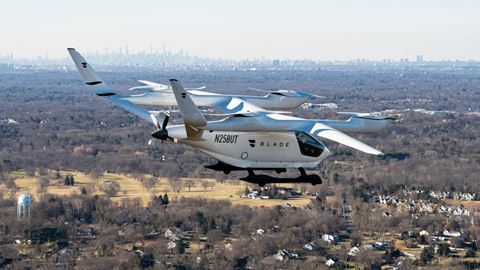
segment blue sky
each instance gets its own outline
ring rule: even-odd
[[[110,50],[128,47],[130,52],[148,51],[150,47],[161,50],[163,46],[172,51],[183,49],[193,55],[239,59],[246,58],[307,58],[319,60],[366,58],[370,59],[399,58],[405,57],[413,59],[419,53],[427,59],[447,59],[480,60],[480,1],[468,0],[430,0],[416,1],[412,0],[394,1],[386,0],[288,1],[254,0],[230,1],[204,0],[200,1],[160,1],[146,0],[129,1],[97,0],[67,1],[53,0],[33,1],[15,0],[2,3],[0,13],[0,54],[13,53],[17,56],[33,56],[46,54],[50,57],[61,57],[66,54],[65,47],[74,47],[85,52],[103,52],[106,47]]]

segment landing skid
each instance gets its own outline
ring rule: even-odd
[[[232,171],[248,171],[248,176],[239,179],[254,184],[256,184],[263,186],[270,183],[309,183],[313,185],[319,184],[323,183],[321,179],[318,175],[312,174],[308,176],[303,168],[299,168],[300,176],[292,178],[283,178],[275,177],[268,175],[255,175],[253,168],[242,168],[230,165],[219,161],[217,164],[204,166],[205,168],[212,169],[218,171],[223,171],[226,175]],[[272,170],[278,173],[286,172],[286,168],[255,168],[255,170]]]
[[[203,167],[217,171],[221,171],[226,174],[228,174],[233,171],[244,171],[249,169],[237,167],[229,164],[224,163],[220,161],[218,163],[211,165],[206,165]],[[281,173],[286,172],[286,168],[256,168],[256,170],[265,170],[276,171],[276,173]]]
[[[322,182],[321,178],[317,175],[313,174],[311,175],[301,176],[294,178],[280,178],[274,177],[267,175],[250,175],[246,177],[239,179],[250,183],[261,185],[259,186],[265,186],[266,184],[273,183],[309,183],[313,185],[321,184]]]

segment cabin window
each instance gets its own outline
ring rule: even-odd
[[[297,132],[295,133],[300,150],[301,153],[306,156],[316,157],[320,156],[323,152],[325,148],[325,147],[321,142],[304,132]]]

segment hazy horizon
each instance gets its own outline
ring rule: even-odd
[[[129,53],[166,49],[172,51],[184,50],[191,55],[213,58],[240,59],[251,59],[256,58],[281,59],[346,60],[362,58],[373,60],[408,58],[413,60],[416,55],[423,55],[425,60],[480,60],[480,37],[476,34],[480,28],[480,20],[475,18],[480,2],[465,0],[451,2],[430,0],[419,2],[411,0],[394,2],[377,0],[357,1],[304,1],[294,4],[287,1],[256,1],[228,2],[211,0],[198,2],[190,1],[165,2],[161,1],[123,2],[107,1],[97,2],[86,0],[77,5],[57,0],[48,0],[40,2],[19,1],[4,3],[0,12],[0,33],[3,37],[0,54],[12,53],[17,57],[35,57],[39,55],[55,58],[66,57],[66,47],[74,47],[83,52],[117,51],[128,46]]]

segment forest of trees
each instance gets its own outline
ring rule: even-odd
[[[97,180],[105,171],[135,175],[146,188],[154,186],[160,176],[170,178],[172,183],[181,177],[228,179],[237,179],[242,173],[223,174],[207,170],[202,166],[215,161],[181,144],[155,142],[148,144],[153,127],[132,115],[112,106],[86,90],[76,72],[8,72],[0,74],[0,184],[12,192],[16,190],[14,179],[8,174],[20,170],[38,177],[37,191],[44,195],[34,203],[31,222],[16,221],[15,201],[0,193],[0,267],[7,265],[50,268],[61,260],[64,265],[74,265],[80,269],[123,269],[155,267],[160,268],[194,269],[273,268],[280,264],[272,256],[282,249],[302,250],[304,243],[319,242],[323,233],[342,233],[349,230],[342,215],[341,199],[332,202],[325,199],[327,195],[339,197],[346,192],[350,194],[353,221],[357,229],[365,233],[388,232],[403,235],[406,231],[423,229],[433,232],[449,229],[461,230],[467,243],[452,243],[469,249],[470,255],[475,256],[474,242],[480,237],[478,216],[453,218],[423,213],[414,218],[407,214],[395,214],[385,222],[380,210],[367,201],[372,192],[394,194],[404,187],[418,186],[440,191],[455,191],[479,193],[478,170],[480,163],[480,142],[477,137],[480,131],[480,77],[476,70],[420,71],[403,69],[361,71],[355,70],[265,71],[186,72],[144,72],[140,74],[128,72],[105,72],[101,76],[123,94],[140,79],[162,82],[171,77],[179,78],[187,86],[207,85],[208,90],[225,93],[247,93],[247,87],[295,89],[303,90],[326,96],[325,102],[337,102],[341,111],[371,112],[390,109],[402,112],[394,126],[375,136],[354,136],[386,153],[383,157],[370,156],[326,141],[327,146],[336,153],[320,165],[318,170],[325,183],[307,190],[318,195],[307,208],[252,208],[232,205],[226,201],[184,199],[173,201],[157,196],[147,208],[141,206],[139,200],[126,200],[115,204],[108,198],[120,192],[117,182],[104,182],[101,187],[106,196],[92,196],[86,188],[81,195],[62,197],[44,194],[45,188],[52,179],[63,185],[75,185],[76,179],[65,176],[58,177],[47,175],[47,171],[78,170]],[[344,249],[332,253],[324,244],[313,254],[303,251],[302,256],[334,257],[354,261],[373,268],[396,256],[396,250],[388,250],[385,254],[369,253],[353,259],[347,257]],[[49,254],[46,260],[22,260],[14,243],[16,239],[32,241],[27,248],[36,254]],[[281,267],[296,269],[311,269],[323,267],[325,262],[316,259],[290,261]],[[309,111],[298,109],[295,114],[311,118],[335,118],[335,111]],[[162,234],[173,227],[187,234],[173,246]],[[423,238],[415,235],[404,238],[406,244],[433,243],[431,238]],[[430,250],[426,249],[415,265],[431,263]],[[419,108],[434,111],[456,111],[452,113],[428,114],[412,111]],[[362,234],[347,234],[343,236],[361,244]],[[184,181],[187,190],[197,186],[210,187],[194,181]],[[171,124],[181,122],[179,115],[172,112]],[[269,230],[266,235],[254,235],[257,229]],[[440,246],[441,254],[447,255],[447,248]],[[153,177],[142,178],[143,172]]]
[[[282,88],[307,90],[327,97],[325,101],[338,103],[341,111],[369,111],[417,109],[458,111],[454,114],[442,113],[431,115],[413,112],[405,112],[399,117],[400,122],[376,136],[360,136],[363,141],[384,151],[387,155],[382,158],[373,157],[326,141],[329,148],[335,151],[336,155],[320,165],[327,170],[350,176],[353,171],[369,181],[384,183],[420,183],[434,187],[453,188],[459,190],[479,192],[478,185],[473,185],[480,160],[480,146],[477,137],[480,128],[478,124],[480,107],[480,78],[474,71],[430,72],[419,73],[407,70],[400,72],[396,70],[371,72],[339,71],[270,72],[266,71],[250,72],[246,71],[186,74],[128,73],[106,73],[101,75],[121,92],[135,84],[136,79],[144,78],[159,81],[164,77],[179,77],[185,85],[202,83],[207,85],[210,91],[244,93],[248,86],[259,86],[269,89]],[[75,72],[38,72],[34,73],[5,73],[0,76],[0,119],[14,119],[19,124],[10,124],[0,120],[0,171],[41,168],[78,170],[84,172],[109,171],[123,173],[148,173],[160,176],[173,177],[197,176],[200,172],[207,177],[225,178],[222,174],[206,170],[202,165],[215,162],[208,157],[182,145],[156,142],[152,145],[148,145],[153,127],[144,121],[109,104],[86,90]],[[304,117],[319,118],[336,118],[334,111],[306,111],[299,109],[294,112]],[[333,164],[335,160],[347,161],[349,165],[345,168]],[[172,124],[180,121],[178,113],[172,113]],[[235,173],[228,177],[234,179],[240,175]]]
[[[47,253],[51,255],[45,261],[18,261],[16,266],[42,266],[55,265],[54,259],[59,256],[67,264],[77,260],[76,265],[79,269],[111,269],[118,267],[125,269],[140,268],[146,254],[158,261],[171,263],[184,269],[230,269],[246,258],[257,267],[265,267],[275,265],[274,259],[264,259],[281,249],[290,248],[301,249],[306,242],[319,241],[322,234],[342,228],[342,220],[332,209],[324,210],[317,208],[307,211],[297,208],[250,208],[246,206],[234,206],[226,201],[211,201],[200,199],[182,199],[168,203],[168,195],[153,200],[147,208],[141,207],[139,200],[124,200],[120,203],[115,203],[104,197],[84,195],[65,197],[46,195],[32,205],[32,215],[30,220],[17,221],[13,200],[4,200],[0,208],[2,219],[0,223],[0,260],[7,258],[14,259],[18,258],[15,239],[32,242],[28,246],[34,257]],[[172,250],[168,248],[169,239],[164,238],[164,231],[173,228],[185,234],[174,242],[179,246]],[[306,262],[293,262],[299,267],[306,269],[323,263],[318,260]],[[252,238],[251,234],[260,228],[269,231],[273,228],[277,228],[270,233]],[[124,248],[129,246],[142,251],[143,256]],[[185,254],[185,248],[195,244],[195,250]],[[201,258],[202,263],[197,262],[197,257]],[[89,232],[86,238],[85,231]]]

